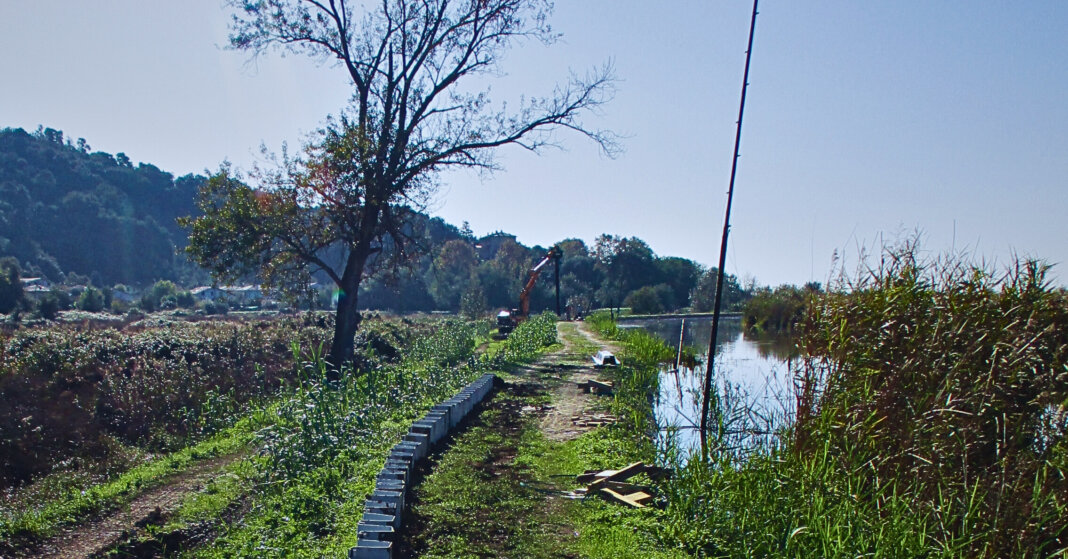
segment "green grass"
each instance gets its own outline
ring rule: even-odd
[[[551,442],[540,433],[536,416],[516,412],[526,406],[538,406],[550,402],[546,392],[520,395],[504,390],[496,395],[491,408],[484,412],[475,426],[458,437],[416,491],[417,499],[411,514],[423,528],[411,544],[420,558],[473,557],[496,557],[535,558],[566,557],[612,558],[629,557],[641,559],[687,557],[678,551],[663,549],[655,534],[663,513],[654,508],[632,509],[608,503],[596,497],[579,500],[564,498],[565,493],[579,488],[572,477],[586,470],[614,468],[643,457],[640,447],[624,429],[602,428],[566,442]]]
[[[555,338],[554,322],[547,317],[536,317],[514,331],[495,358],[479,358],[472,353],[484,331],[480,326],[449,321],[407,348],[405,359],[394,365],[380,367],[359,376],[343,375],[341,382],[327,381],[321,361],[312,354],[301,386],[291,398],[280,405],[274,423],[259,432],[264,457],[257,463],[250,509],[239,521],[226,527],[215,541],[184,554],[189,557],[307,557],[342,556],[355,544],[364,498],[369,494],[389,448],[406,432],[410,424],[434,404],[452,395],[463,385],[495,367],[508,366],[510,360],[530,359],[545,345],[547,329]]]
[[[608,503],[595,496],[584,499],[568,499],[564,494],[580,488],[572,477],[589,469],[608,469],[639,460],[653,462],[656,451],[644,431],[621,424],[594,430],[566,443],[549,440],[540,432],[538,416],[520,411],[550,403],[548,390],[521,385],[500,391],[472,428],[458,437],[417,490],[411,513],[421,529],[416,531],[410,544],[419,557],[516,557],[663,558],[688,557],[678,549],[665,547],[658,534],[665,514],[655,507],[637,510]],[[627,365],[617,372],[625,387],[606,404],[614,413],[634,416],[643,426],[649,418],[647,375],[640,375],[641,381],[626,382],[637,370]],[[560,325],[560,333],[580,356],[594,353],[599,345],[583,337],[572,324]],[[632,353],[633,363],[647,363],[659,354],[640,341]]]

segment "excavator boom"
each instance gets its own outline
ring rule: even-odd
[[[529,272],[528,278],[519,298],[519,307],[510,311],[502,311],[497,315],[498,330],[501,335],[505,336],[528,316],[530,303],[529,298],[538,278],[548,263],[560,257],[561,253],[557,247],[553,247]]]

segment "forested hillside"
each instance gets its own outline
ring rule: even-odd
[[[195,194],[206,178],[189,174],[178,178],[148,163],[133,164],[126,155],[92,151],[85,139],[72,140],[56,129],[40,128],[33,133],[11,128],[0,130],[0,258],[13,257],[19,261],[22,277],[42,276],[56,283],[89,283],[101,289],[120,283],[144,288],[159,280],[170,280],[187,289],[211,282],[206,272],[190,263],[182,250],[188,242],[188,231],[179,226],[175,218],[196,214]],[[414,259],[401,268],[373,275],[361,285],[360,307],[404,312],[441,310],[480,313],[490,309],[515,307],[532,266],[547,254],[549,247],[523,245],[505,231],[477,237],[466,224],[458,226],[418,213],[411,218],[408,232],[418,244]],[[559,240],[561,305],[582,313],[594,307],[627,306],[638,312],[664,312],[689,307],[702,312],[711,308],[716,273],[688,259],[658,256],[642,239],[604,234],[589,245],[578,239]],[[531,310],[556,309],[552,266],[547,267],[531,293]],[[728,274],[725,305],[736,309],[751,293]],[[314,301],[300,301],[302,306],[330,307],[330,279],[316,276],[320,289]],[[248,284],[256,281],[254,275],[247,276]],[[321,256],[329,261],[330,249]]]
[[[0,257],[15,256],[21,265],[23,276],[42,276],[59,283],[71,272],[89,278],[98,286],[120,283],[143,285],[159,279],[192,280],[204,274],[189,264],[178,250],[186,244],[186,235],[174,219],[194,212],[193,196],[204,177],[189,175],[177,178],[148,163],[133,164],[125,154],[94,153],[84,139],[73,141],[57,130],[42,127],[32,134],[20,129],[0,129]]]

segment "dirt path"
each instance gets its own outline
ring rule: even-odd
[[[588,380],[603,380],[603,373],[594,367],[591,357],[598,350],[606,348],[614,352],[618,352],[618,348],[600,341],[593,337],[584,323],[561,322],[558,326],[559,337],[564,347],[559,351],[545,357],[545,361],[555,366],[559,375],[557,383],[551,389],[552,406],[541,422],[541,430],[550,440],[563,441],[575,438],[593,427],[575,425],[573,418],[590,414],[596,405],[596,396],[581,391],[577,385]]]
[[[203,461],[170,479],[163,485],[141,494],[126,506],[103,517],[84,524],[72,527],[33,549],[14,555],[16,559],[29,558],[61,559],[87,558],[99,555],[131,536],[149,524],[158,524],[175,511],[187,495],[201,490],[208,481],[219,474],[225,467],[241,458],[240,453]]]
[[[555,559],[579,557],[570,549],[578,534],[565,512],[571,502],[560,470],[534,472],[529,462],[530,456],[517,460],[523,446],[545,441],[555,447],[596,427],[576,425],[572,418],[597,415],[607,404],[601,396],[582,392],[576,384],[587,379],[606,380],[607,372],[594,368],[591,356],[600,349],[617,349],[594,339],[581,323],[557,323],[560,348],[539,358],[536,362],[511,371],[504,385],[447,448],[421,467],[401,532],[397,557],[443,558],[448,557]]]

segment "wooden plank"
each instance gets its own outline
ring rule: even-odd
[[[587,381],[590,390],[595,393],[602,394],[607,394],[612,392],[613,387],[610,383],[605,383],[591,379]]]
[[[609,488],[605,487],[600,489],[598,493],[607,499],[616,501],[635,508],[644,508],[645,505],[638,501],[639,495],[646,496],[646,501],[649,496],[644,492],[628,495],[621,494]]]
[[[601,471],[593,470],[588,470],[576,477],[577,483],[589,483],[598,479],[598,477],[606,477],[617,472],[619,470],[605,470]]]
[[[641,462],[635,462],[620,470],[616,471],[609,475],[603,476],[599,476],[594,482],[589,485],[590,489],[594,489],[609,481],[622,481],[634,476],[644,471],[644,464]]]

